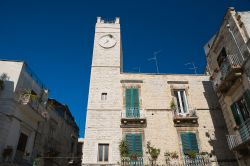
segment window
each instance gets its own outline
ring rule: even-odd
[[[127,140],[129,154],[133,154],[135,153],[142,156],[142,134],[126,134],[126,142]]]
[[[191,132],[181,132],[180,135],[181,136],[182,148],[183,153],[186,154],[191,151],[197,152],[197,153],[199,152],[198,145],[197,141],[196,134]]]
[[[227,54],[225,48],[223,47],[217,59],[218,64],[221,69],[221,65],[226,61]]]
[[[107,100],[107,93],[102,93],[101,96],[101,100]]]
[[[28,136],[23,133],[21,133],[19,139],[18,143],[17,148],[18,151],[25,152],[26,144],[27,144]]]
[[[250,119],[250,91],[248,90],[247,90],[240,99],[231,105],[231,110],[233,114],[235,121],[237,125],[240,125],[247,120]]]
[[[174,94],[176,98],[177,101],[177,105],[178,113],[183,114],[185,114],[189,112],[188,110],[188,106],[186,94],[184,89],[182,90],[174,90]]]
[[[140,117],[140,107],[139,96],[139,92],[138,88],[127,88],[125,93],[126,97],[126,117]]]
[[[98,161],[101,162],[108,162],[109,150],[109,144],[98,144]]]

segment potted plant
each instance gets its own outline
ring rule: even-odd
[[[176,110],[176,108],[177,108],[175,103],[173,98],[170,103],[170,106],[171,110]]]
[[[178,160],[179,156],[177,152],[168,152],[168,151],[164,153],[165,159],[167,164],[172,164],[172,165],[176,164],[176,160]]]
[[[131,153],[130,155],[130,159],[133,160],[137,160],[137,157],[140,156],[136,153]]]
[[[28,104],[29,101],[32,100],[34,101],[35,99],[35,101],[39,99],[38,98],[36,94],[31,91],[33,90],[29,89],[26,89],[22,91],[20,95],[21,100],[20,98],[21,103],[25,105]]]
[[[146,153],[150,155],[151,164],[152,166],[155,165],[157,159],[160,153],[160,149],[156,148],[153,146],[152,147],[150,141],[148,141],[147,144],[147,149]]]
[[[180,158],[179,157],[178,153],[176,152],[172,152],[171,154],[171,158],[176,159]]]
[[[191,111],[190,112],[190,117],[197,117],[196,110],[196,108]]]
[[[191,151],[193,150],[186,152],[185,155],[186,155],[190,158],[192,159],[197,158],[195,157],[199,154],[195,151]]]

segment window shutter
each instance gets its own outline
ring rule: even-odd
[[[132,113],[131,112],[131,89],[126,89],[126,116],[129,117],[130,117]]]
[[[239,125],[241,124],[240,116],[238,110],[237,112],[237,107],[236,103],[233,103],[231,106],[231,110],[233,114],[236,124]]]
[[[127,140],[129,154],[134,153],[136,153],[142,155],[142,134],[126,134],[126,142]]]
[[[139,112],[140,108],[139,97],[139,90],[137,89],[133,89],[133,93],[134,105],[134,115],[135,117],[139,117],[140,116]]]
[[[128,147],[128,150],[129,154],[133,152],[133,138],[134,138],[133,134],[126,134],[126,139]]]
[[[189,139],[191,144],[191,148],[193,152],[194,151],[198,153],[199,152],[197,140],[196,135],[195,133],[189,133]]]
[[[245,100],[246,100],[248,112],[250,112],[250,90],[246,90],[248,91],[245,91],[244,96]]]
[[[142,135],[140,134],[135,134],[134,137],[135,147],[134,152],[139,153],[137,154],[142,154]]]
[[[185,154],[190,151],[194,151],[198,153],[199,151],[197,141],[196,134],[194,133],[187,132],[185,133],[181,133],[181,137],[182,143],[183,153]]]

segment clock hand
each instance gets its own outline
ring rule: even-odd
[[[107,41],[103,44],[105,44],[109,42],[109,40],[106,40]]]

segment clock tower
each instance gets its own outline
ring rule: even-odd
[[[113,22],[108,22],[98,17],[96,25],[91,70],[91,75],[89,89],[88,104],[85,131],[85,135],[83,151],[83,164],[101,164],[103,163],[114,164],[120,161],[119,147],[119,143],[122,138],[122,134],[120,126],[120,122],[122,107],[122,88],[120,82],[120,78],[122,70],[122,53],[121,44],[120,21],[118,17]]]
[[[98,16],[97,20],[95,32],[94,47],[93,52],[92,67],[117,67],[121,68],[122,58],[121,39],[119,18],[116,18],[115,21],[111,22],[106,22],[99,17]]]

